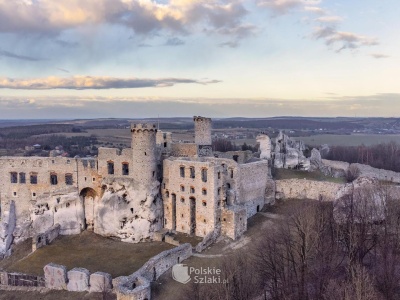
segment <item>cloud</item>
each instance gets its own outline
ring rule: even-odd
[[[338,16],[322,16],[324,17],[320,17],[315,19],[317,22],[324,23],[337,23],[342,21],[343,19],[342,17]]]
[[[376,59],[378,59],[389,58],[390,56],[385,54],[379,53],[371,53],[370,56]]]
[[[326,13],[322,8],[315,6],[305,6],[304,9],[306,12],[311,12],[313,13],[322,15]]]
[[[246,15],[248,13],[241,1],[209,0],[202,1],[198,0],[172,0],[161,2],[145,0],[32,0],[0,0],[0,33],[27,34],[34,34],[42,36],[57,36],[64,32],[75,29],[80,30],[85,27],[94,27],[106,24],[114,26],[121,26],[133,30],[136,34],[145,35],[164,30],[174,33],[187,34],[202,28],[228,28],[238,26]],[[57,39],[56,43],[65,47],[75,47],[75,43]]]
[[[261,6],[269,8],[277,15],[281,15],[286,14],[296,8],[303,7],[307,5],[316,5],[320,3],[320,1],[318,0],[313,1],[301,0],[260,0],[258,3],[259,6]]]
[[[185,44],[185,41],[179,38],[175,37],[174,38],[170,38],[165,42],[164,46],[180,46]]]
[[[67,70],[62,68],[57,67],[56,69],[65,73],[69,73],[71,72]]]
[[[113,89],[134,88],[157,87],[169,87],[178,84],[207,84],[218,83],[221,81],[215,80],[199,80],[179,78],[163,78],[157,79],[135,78],[121,78],[82,76],[74,76],[69,78],[57,77],[52,77],[33,79],[22,79],[0,78],[0,88],[5,89],[37,90],[60,89],[85,90],[86,89]]]
[[[39,61],[43,61],[45,59],[35,57],[20,55],[8,51],[2,50],[0,48],[0,56],[8,57],[10,58],[27,61],[35,62]]]
[[[351,32],[347,32],[339,31],[333,27],[327,26],[325,27],[317,27],[314,29],[313,36],[316,40],[321,39],[325,40],[326,45],[331,46],[335,46],[339,44],[339,48],[335,50],[339,52],[345,49],[355,49],[359,48],[363,46],[373,46],[379,44],[377,38],[360,35]]]
[[[235,48],[239,45],[237,41],[229,41],[221,43],[218,45],[221,47],[226,47]]]

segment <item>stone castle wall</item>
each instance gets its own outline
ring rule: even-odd
[[[196,116],[192,119],[194,120],[195,134],[195,144],[200,145],[211,145],[212,143],[211,132],[212,122],[211,118],[207,118],[198,116]]]
[[[237,191],[238,195],[237,198],[239,203],[247,207],[247,217],[250,217],[263,208],[265,201],[265,195],[267,184],[269,177],[269,168],[268,161],[264,160],[245,164],[240,164],[238,172],[239,179]]]
[[[276,199],[305,199],[333,201],[335,199],[338,192],[344,185],[344,184],[335,183],[322,181],[317,181],[302,179],[286,179],[284,180],[276,180]]]
[[[193,157],[197,156],[198,147],[196,144],[192,143],[174,143],[172,144],[171,145],[171,156],[178,157]]]

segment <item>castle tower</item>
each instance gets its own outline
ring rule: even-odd
[[[156,143],[156,138],[157,128],[156,124],[145,123],[143,124],[131,124],[132,144],[132,153],[133,157],[132,164],[132,176],[136,181],[146,185],[150,184],[152,181],[157,179],[157,166]]]
[[[212,143],[211,132],[212,122],[211,118],[207,118],[199,116],[194,116],[193,121],[194,119],[195,135],[195,144],[197,144],[198,148],[198,155],[201,156],[211,156],[212,154],[212,146],[211,148]]]
[[[211,133],[211,125],[212,123],[211,118],[207,118],[199,116],[194,116],[193,121],[194,119],[195,133],[195,143],[198,145],[210,145],[212,144]]]

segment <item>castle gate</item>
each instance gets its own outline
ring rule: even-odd
[[[98,198],[98,196],[95,190],[91,188],[85,188],[80,192],[80,196],[82,200],[85,218],[85,229],[90,230],[88,231],[93,231],[94,229],[95,211]]]

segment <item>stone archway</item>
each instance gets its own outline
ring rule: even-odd
[[[80,195],[81,198],[83,203],[84,215],[84,220],[85,222],[84,229],[91,231],[94,231],[95,215],[95,210],[98,198],[98,196],[95,190],[91,188],[85,188],[81,190]]]

